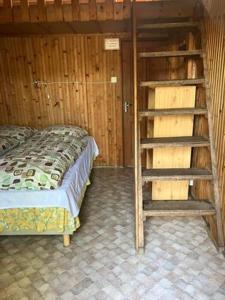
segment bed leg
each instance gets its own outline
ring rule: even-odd
[[[63,236],[63,241],[64,247],[68,247],[70,244],[70,235],[66,234],[64,235]]]

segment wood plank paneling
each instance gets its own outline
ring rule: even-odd
[[[0,24],[7,24],[8,27],[14,23],[35,23],[50,22],[54,27],[54,22],[71,22],[75,21],[80,22],[85,22],[90,20],[99,22],[106,21],[125,21],[124,23],[131,18],[131,6],[132,1],[128,0],[122,0],[118,1],[112,0],[73,0],[65,2],[61,0],[53,0],[49,1],[39,0],[34,1],[30,0],[22,0],[18,1],[2,0],[3,5],[0,8]],[[137,1],[137,11],[140,19],[146,19],[151,18],[155,19],[160,18],[186,18],[192,16],[197,0],[182,1],[178,0],[171,1]]]
[[[203,3],[206,9],[210,16],[222,16],[225,12],[225,1],[223,0],[202,0]]]
[[[155,89],[155,102],[154,109],[171,108],[195,107],[195,94],[196,88],[191,86],[192,87],[164,87]],[[193,116],[164,116],[154,118],[154,124],[153,137],[167,137],[188,136],[192,136],[193,130]],[[153,150],[153,168],[189,168],[191,161],[191,147],[170,148],[159,148]],[[152,200],[187,200],[188,198],[189,181],[175,182],[159,182],[155,181],[152,186]]]
[[[122,157],[122,102],[121,79],[121,61],[120,51],[104,51],[104,39],[107,35],[54,35],[46,36],[6,38],[1,38],[0,47],[0,79],[1,83],[0,96],[0,123],[18,124],[39,127],[43,127],[53,124],[72,124],[87,128],[91,135],[95,137],[100,149],[100,156],[97,163],[101,165],[117,166],[123,164]],[[36,87],[32,84],[35,79],[50,83]],[[111,76],[117,76],[118,80],[117,84],[110,84]]]
[[[214,140],[216,149],[219,184],[221,196],[221,203],[223,222],[225,228],[225,173],[224,162],[225,158],[224,154],[225,150],[225,105],[224,107],[225,101],[225,16],[218,16],[212,17],[206,16],[204,24],[204,29],[205,46],[206,56],[208,71],[209,89],[211,96],[210,110],[212,115],[213,122],[214,136]]]
[[[121,1],[117,3],[113,0],[71,0],[71,3],[65,3],[61,0],[46,1],[38,0],[35,3],[28,0],[22,0],[15,3],[8,0],[2,0],[3,4],[0,8],[0,23],[16,22],[42,22],[47,20],[47,22],[61,22],[82,21],[96,20],[100,21],[111,20],[126,20],[130,18],[131,12],[131,5],[129,0]]]

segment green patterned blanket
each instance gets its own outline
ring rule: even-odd
[[[11,125],[3,125],[5,126],[0,126],[0,157],[8,151],[14,148],[25,141],[28,138],[34,133],[34,130],[28,127],[15,126]]]
[[[53,189],[57,188],[60,184],[66,171],[67,171],[71,164],[73,164],[79,156],[87,144],[84,139],[68,136],[58,135],[46,133],[36,133],[25,143],[21,145],[8,154],[1,158],[0,159],[0,189],[5,190],[13,189],[18,190],[26,189],[30,190]]]
[[[14,148],[19,145],[19,141],[17,139],[8,137],[2,137],[0,134],[0,156],[1,156],[7,152],[8,151]]]

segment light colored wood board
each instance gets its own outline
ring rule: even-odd
[[[176,148],[154,149],[153,152],[153,167],[156,168],[190,167],[191,147],[183,147],[178,149]],[[188,181],[178,182],[161,182],[155,181],[152,185],[152,200],[168,200],[166,199],[174,200],[188,200],[188,191],[189,183]]]
[[[179,115],[181,116],[169,116],[155,117],[154,120],[155,120],[154,125],[154,137],[170,137],[174,136],[176,137],[187,136],[191,136],[193,127],[193,116],[189,115],[184,115],[186,116]],[[166,126],[164,125],[170,125],[168,126],[164,127]],[[181,132],[184,131],[183,133]]]
[[[155,109],[166,109],[188,107],[195,107],[195,101],[196,87],[165,87],[163,88],[156,88],[155,93]],[[193,130],[193,116],[170,116],[156,117],[154,120],[154,130],[153,137],[169,137],[192,136]],[[190,167],[191,151],[190,147],[178,148],[153,149],[153,168],[186,168]],[[185,200],[188,199],[188,193],[189,181],[184,182],[153,182],[152,187],[152,200],[174,200],[181,199]]]

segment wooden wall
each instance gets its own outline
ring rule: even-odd
[[[225,1],[223,0],[202,0],[202,2],[205,7],[208,14],[212,17],[214,17],[219,15],[223,15],[225,12]]]
[[[0,38],[0,123],[27,125],[41,128],[53,124],[73,124],[87,128],[90,134],[94,136],[100,148],[101,155],[98,160],[99,165],[119,166],[123,164],[122,157],[122,102],[121,79],[121,60],[120,51],[104,51],[104,39],[107,35],[68,35],[46,36],[4,38]],[[46,81],[50,84],[36,87],[31,83],[36,80]],[[110,84],[111,76],[117,76],[118,84]]]
[[[205,29],[205,40],[206,44],[205,46],[208,69],[208,73],[209,85],[211,97],[211,111],[213,119],[214,133],[214,138],[216,149],[218,170],[220,191],[221,191],[221,201],[222,213],[224,228],[225,233],[225,170],[224,166],[225,160],[225,15],[221,16],[207,17],[206,16],[204,25]]]

